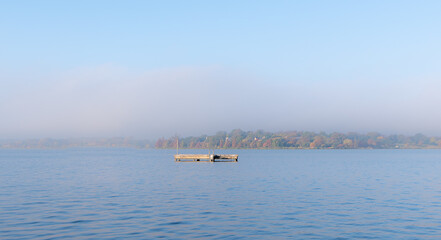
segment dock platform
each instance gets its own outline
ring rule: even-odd
[[[206,162],[238,162],[238,155],[232,154],[228,155],[224,154],[219,155],[215,154],[178,154],[174,155],[175,162],[197,162],[201,161]]]

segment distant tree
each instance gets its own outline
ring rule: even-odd
[[[310,147],[311,148],[322,148],[324,145],[324,137],[322,136],[315,136],[313,142],[311,142]]]
[[[237,148],[237,142],[235,138],[232,140],[231,147],[233,148]]]
[[[265,141],[262,146],[264,148],[269,148],[271,145],[271,139],[269,139]]]
[[[367,142],[368,145],[372,147],[375,147],[377,145],[376,141],[372,139],[368,139]]]
[[[329,138],[328,144],[333,148],[341,148],[343,143],[344,138],[345,140],[345,135],[340,133],[332,133],[330,137]]]
[[[343,144],[345,147],[346,148],[353,148],[353,142],[352,140],[347,138],[348,139],[344,139]]]
[[[164,138],[160,138],[156,141],[155,146],[155,148],[163,148]]]

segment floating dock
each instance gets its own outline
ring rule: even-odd
[[[174,155],[175,162],[197,162],[201,161],[208,162],[238,162],[238,155],[230,154],[232,155],[227,155],[223,154],[219,155],[215,154],[178,154]]]

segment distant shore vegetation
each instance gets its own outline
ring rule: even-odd
[[[353,133],[333,133],[301,131],[293,131],[271,132],[261,130],[255,131],[244,131],[237,129],[230,132],[221,131],[213,135],[203,135],[195,137],[184,137],[172,136],[168,138],[160,138],[155,141],[130,138],[117,137],[113,138],[91,138],[57,139],[48,138],[40,139],[14,140],[0,140],[0,148],[7,149],[50,149],[71,148],[94,147],[125,148],[131,148],[146,149],[150,148],[163,149],[172,149],[176,148],[179,142],[179,148],[188,149],[430,149],[441,148],[441,137],[431,137],[420,134],[416,134],[412,136],[400,135],[385,135],[375,132],[365,134]]]
[[[244,131],[237,129],[228,133],[224,131],[219,132],[213,136],[204,135],[197,137],[191,137],[179,138],[175,136],[167,139],[161,138],[157,140],[154,147],[159,149],[176,148],[178,141],[180,148],[199,149],[204,149],[208,148],[215,149],[311,149],[416,149],[441,148],[441,137],[429,137],[422,134],[417,134],[412,136],[398,135],[385,135],[375,132],[365,134],[353,133],[329,133],[322,132],[318,133],[305,131],[286,131],[273,133],[261,130],[255,131]]]

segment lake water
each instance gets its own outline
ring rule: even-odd
[[[157,238],[174,239],[441,239],[441,150],[241,150],[219,151],[215,153],[239,153],[239,163],[176,163],[173,159],[173,150],[96,149],[69,149],[64,150],[0,150],[0,239],[153,239]],[[188,150],[182,153],[202,153]]]

